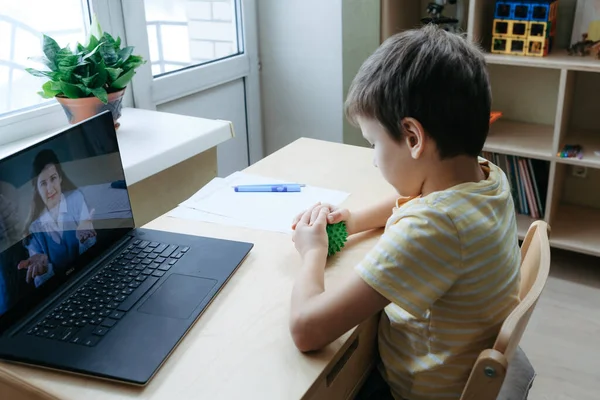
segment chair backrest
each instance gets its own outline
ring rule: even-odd
[[[505,378],[508,366],[522,337],[531,315],[546,283],[549,273],[550,263],[549,226],[543,221],[536,221],[530,226],[521,246],[521,259],[520,302],[505,320],[501,327],[493,348],[482,351],[475,363],[460,400],[496,400]]]

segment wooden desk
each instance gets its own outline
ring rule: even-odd
[[[163,216],[149,223],[149,228],[254,242],[255,246],[244,263],[167,360],[152,381],[143,388],[24,366],[0,363],[0,398],[13,400],[28,399],[84,399],[88,400],[139,399],[277,399],[343,399],[351,395],[372,363],[375,350],[376,317],[349,332],[322,351],[312,354],[302,354],[295,348],[288,329],[291,290],[301,261],[289,236],[285,234],[182,220]],[[383,179],[372,163],[370,149],[307,139],[301,139],[248,168],[247,172],[351,192],[345,206],[353,208],[392,194],[393,190]],[[343,251],[331,259],[326,270],[326,286],[335,285],[337,277],[349,272],[375,242],[380,232],[372,232],[350,240]]]

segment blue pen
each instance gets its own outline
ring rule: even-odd
[[[303,185],[297,184],[274,184],[270,185],[244,185],[234,186],[234,190],[237,192],[300,192]]]
[[[232,186],[235,187],[260,187],[285,186],[298,186],[303,187],[307,186],[305,184],[293,183],[271,183],[269,184],[258,184],[246,185],[242,185]]]

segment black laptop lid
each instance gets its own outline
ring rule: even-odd
[[[104,112],[45,140],[0,160],[0,332],[5,329],[79,273],[93,260],[126,235],[135,226],[111,112]]]

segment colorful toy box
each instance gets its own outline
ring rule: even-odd
[[[501,54],[535,56],[545,56],[551,51],[556,29],[558,0],[524,0],[518,1],[496,0],[492,36],[492,53]]]

